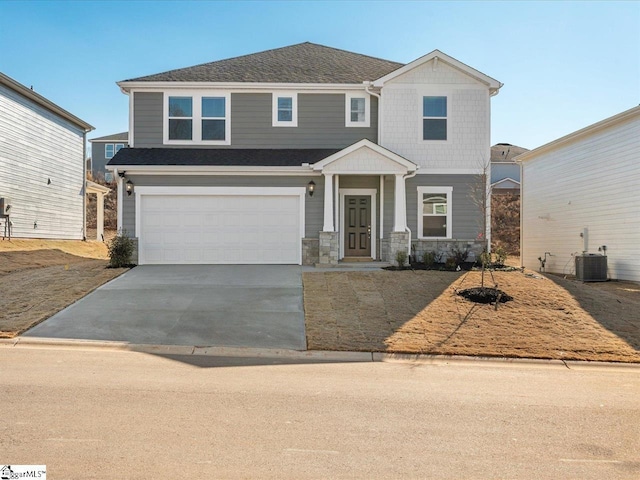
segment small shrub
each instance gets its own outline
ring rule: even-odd
[[[468,249],[463,249],[454,247],[450,249],[451,257],[455,262],[456,266],[460,265],[466,261],[470,253]],[[448,258],[447,262],[450,260]]]
[[[483,251],[479,257],[480,262],[483,267],[486,268],[490,266],[492,262],[491,254],[485,250],[486,251]]]
[[[432,267],[435,263],[436,259],[436,255],[435,252],[431,251],[426,251],[428,252],[424,252],[422,259],[423,263],[428,267]]]
[[[457,266],[459,265],[454,257],[449,257],[448,259],[447,257],[445,264],[445,268],[448,270],[456,270]]]
[[[407,253],[403,250],[399,250],[396,254],[396,258],[395,258],[397,263],[400,268],[404,267],[407,261]]]
[[[120,231],[111,241],[108,246],[109,256],[110,260],[109,263],[109,267],[114,268],[122,268],[131,266],[131,259],[134,247],[134,243],[132,239],[126,235],[126,232]]]
[[[495,263],[499,266],[504,266],[504,264],[508,256],[506,250],[501,246],[500,246],[495,249],[494,253],[495,257]]]

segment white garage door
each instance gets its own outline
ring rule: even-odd
[[[136,196],[139,203],[136,209],[139,215],[139,264],[301,264],[301,195],[143,195]]]

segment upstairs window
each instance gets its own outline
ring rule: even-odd
[[[370,101],[368,95],[358,94],[346,94],[345,101],[346,108],[345,117],[345,125],[348,127],[370,127]]]
[[[193,140],[193,102],[191,97],[169,97],[169,140]]]
[[[225,140],[225,113],[226,109],[225,104],[227,100],[223,97],[202,97],[202,140]]]
[[[165,96],[165,105],[164,142],[170,144],[230,145],[230,125],[229,94],[216,94],[206,92],[201,94]]]
[[[115,153],[117,153],[120,149],[124,148],[124,144],[105,144],[105,159],[110,159],[114,157]]]
[[[419,238],[452,238],[452,187],[418,187],[418,234]]]
[[[293,93],[273,93],[273,113],[272,126],[282,126],[297,127],[297,94]]]
[[[448,121],[447,114],[447,96],[423,96],[423,140],[427,140],[446,141],[448,137],[447,134],[447,125]]]

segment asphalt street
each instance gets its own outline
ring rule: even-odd
[[[396,478],[631,479],[640,477],[640,371],[639,367],[572,366],[443,361],[428,365],[401,363],[307,363],[292,359],[253,359],[200,356],[165,356],[94,348],[26,347],[0,345],[0,464],[44,464],[51,479],[176,478]]]

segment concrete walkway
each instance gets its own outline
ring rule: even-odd
[[[175,266],[139,266],[99,288],[94,292],[25,333],[24,337],[62,338],[128,342],[136,344],[206,346],[230,346],[256,348],[306,350],[303,303],[302,268],[298,266],[211,265]]]

